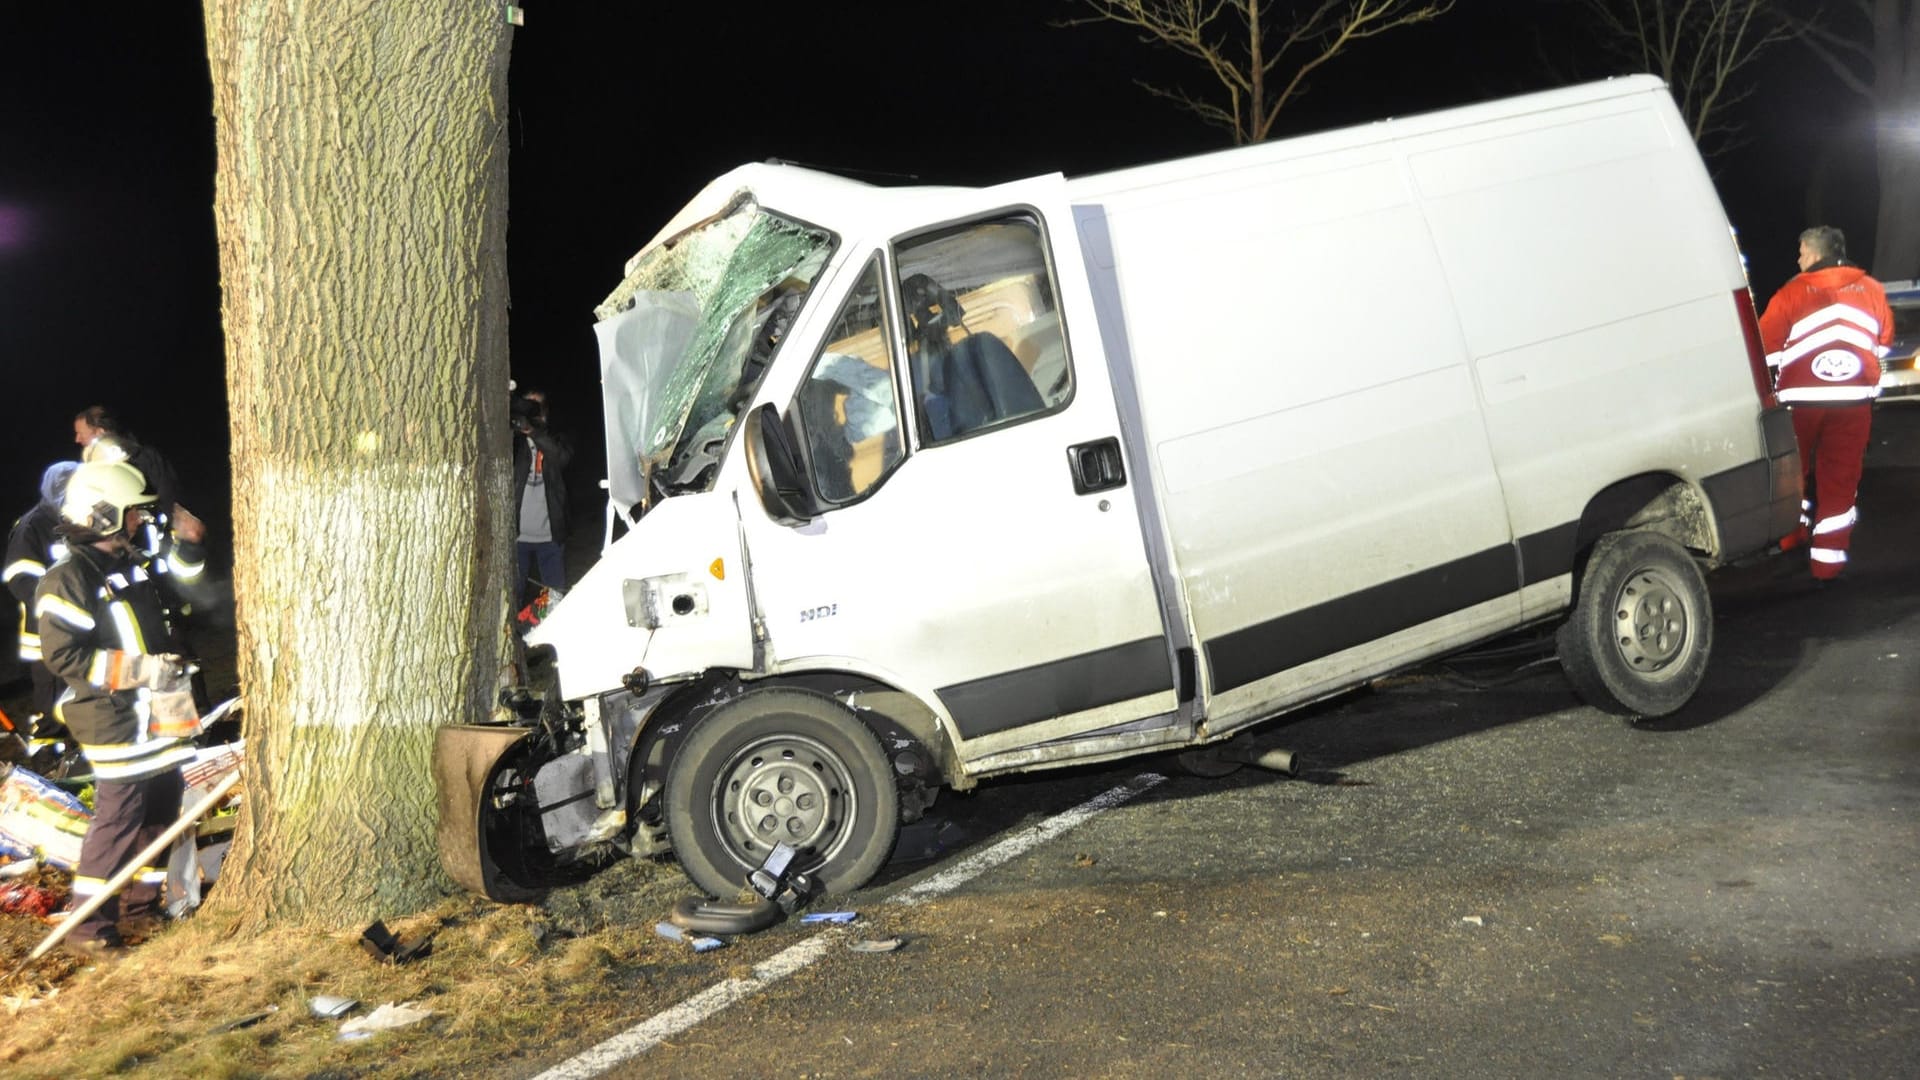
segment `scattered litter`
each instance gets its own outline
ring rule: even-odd
[[[1465,924],[1476,926],[1484,926],[1484,920],[1482,916],[1476,915],[1469,915],[1467,916],[1462,916],[1460,921]]]
[[[901,948],[904,943],[903,939],[896,937],[881,939],[863,939],[850,942],[847,947],[851,951],[862,953],[888,953]]]
[[[54,912],[60,905],[62,897],[54,891],[39,885],[22,882],[13,882],[0,887],[0,913],[21,914],[45,918]]]
[[[405,963],[430,955],[432,947],[432,938],[431,934],[411,944],[402,944],[381,921],[377,920],[363,931],[360,941],[363,948],[378,962],[393,964]]]
[[[0,879],[8,879],[23,876],[32,872],[38,868],[38,863],[30,858],[25,858],[0,866]]]
[[[331,995],[318,995],[308,1000],[309,1012],[318,1019],[338,1019],[360,1004],[357,999]]]
[[[347,1020],[341,1025],[339,1039],[343,1041],[366,1037],[378,1032],[399,1029],[427,1019],[433,1015],[432,1010],[417,1008],[412,1001],[398,1004],[389,1002],[381,1005],[368,1015]]]
[[[211,1029],[210,1034],[223,1034],[252,1026],[266,1019],[279,1011],[279,1007],[275,1005],[269,1005],[263,1010],[242,1016]]]
[[[654,931],[660,938],[690,945],[696,953],[702,953],[723,947],[727,944],[724,940],[709,936],[690,937],[683,929],[668,922],[655,923]]]
[[[801,920],[802,924],[820,924],[824,923],[839,924],[845,924],[853,922],[857,917],[857,912],[851,911],[835,911],[831,912],[810,913],[803,916]]]
[[[92,814],[81,800],[38,774],[17,766],[0,764],[0,843],[9,854],[35,858],[69,872],[77,865],[81,843],[90,824]]]

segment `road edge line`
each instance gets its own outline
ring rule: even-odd
[[[831,927],[778,953],[752,968],[752,978],[733,978],[715,984],[536,1075],[532,1080],[587,1080],[640,1055],[669,1038],[691,1028],[766,987],[814,963],[827,954],[830,945],[845,934],[841,927]],[[955,889],[980,874],[1086,822],[1095,815],[1125,803],[1166,781],[1165,775],[1144,772],[1125,783],[1028,828],[883,901],[913,906]]]

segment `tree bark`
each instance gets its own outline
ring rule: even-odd
[[[417,908],[441,891],[430,755],[435,727],[486,715],[501,664],[511,540],[507,422],[507,73],[511,36],[498,0],[204,0],[218,151],[216,198],[231,429],[239,672],[246,708],[246,802],[216,902],[251,919],[334,925]]]

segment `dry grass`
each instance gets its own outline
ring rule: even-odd
[[[285,929],[242,937],[231,922],[206,914],[166,930],[121,958],[87,968],[59,951],[31,967],[3,991],[12,1014],[0,1035],[0,1075],[57,1078],[135,1073],[144,1077],[410,1077],[526,1075],[534,1063],[514,1056],[517,1048],[564,1046],[592,1022],[645,997],[653,969],[684,952],[653,936],[650,927],[687,888],[675,867],[631,860],[611,867],[586,885],[556,895],[544,906],[499,906],[467,896],[450,897],[429,911],[385,921],[404,942],[433,933],[432,955],[402,966],[377,964],[358,944],[360,927],[329,933]],[[359,1016],[386,1002],[411,1002],[436,1014],[422,1024],[355,1042],[337,1042],[340,1021],[313,1018],[306,1001],[319,993],[357,998]],[[36,920],[8,916],[0,930],[9,968],[47,931]],[[221,1030],[235,1020],[268,1014],[243,1028]]]

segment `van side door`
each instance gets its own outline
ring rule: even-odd
[[[1130,487],[1137,475],[1126,451],[1060,178],[1053,177],[958,196],[938,226],[895,237],[867,259],[823,333],[793,399],[778,403],[803,457],[822,512],[799,527],[776,524],[749,493],[740,510],[775,669],[855,671],[916,694],[942,718],[968,767],[982,772],[1184,739],[1173,658]]]

